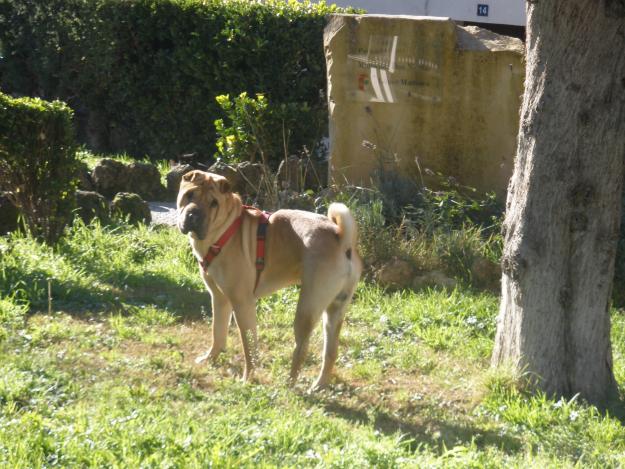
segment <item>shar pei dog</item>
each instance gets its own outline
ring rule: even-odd
[[[362,263],[357,250],[357,226],[348,208],[344,204],[334,203],[330,205],[327,216],[296,210],[279,210],[271,215],[243,205],[239,194],[233,193],[227,178],[211,173],[196,170],[183,175],[177,200],[177,222],[179,230],[188,236],[193,253],[198,261],[202,278],[212,297],[213,322],[212,327],[212,345],[207,352],[196,359],[197,364],[207,359],[213,361],[225,349],[231,315],[234,315],[240,334],[245,360],[243,379],[248,380],[252,377],[257,359],[257,331],[256,300],[288,285],[301,284],[301,289],[294,320],[295,345],[290,373],[291,384],[296,381],[307,352],[310,334],[322,316],[324,337],[322,369],[311,389],[316,389],[328,385],[337,356],[340,332],[346,309],[351,300],[362,270]]]

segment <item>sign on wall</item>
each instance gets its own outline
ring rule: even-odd
[[[347,58],[348,74],[351,81],[348,87],[348,98],[353,101],[386,103],[390,104],[415,100],[438,102],[442,99],[441,92],[441,42],[413,33],[411,34],[381,35],[371,34],[366,39],[366,43],[354,43]]]

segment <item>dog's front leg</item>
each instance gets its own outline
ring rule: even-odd
[[[221,352],[226,348],[229,326],[233,308],[231,303],[225,295],[223,294],[212,280],[206,278],[205,282],[211,294],[213,318],[212,331],[212,342],[210,350],[196,358],[196,363],[201,363],[208,359],[215,362]]]
[[[257,324],[256,321],[256,307],[254,299],[250,301],[244,301],[234,304],[234,314],[239,330],[245,358],[245,367],[242,380],[247,381],[251,380],[254,369],[258,362]]]

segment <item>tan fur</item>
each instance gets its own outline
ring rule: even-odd
[[[310,333],[323,315],[324,339],[323,365],[320,374],[313,387],[317,388],[328,384],[337,356],[339,335],[346,308],[351,300],[362,270],[362,264],[356,248],[357,236],[356,224],[347,207],[341,204],[331,204],[327,216],[296,210],[278,210],[270,218],[267,232],[265,266],[255,291],[256,274],[255,263],[258,214],[246,210],[240,227],[205,272],[200,267],[200,272],[212,298],[213,314],[212,345],[209,351],[196,359],[198,363],[208,359],[214,360],[225,349],[229,322],[233,312],[240,334],[245,357],[244,380],[251,379],[257,357],[256,300],[290,284],[302,284],[294,322],[295,344],[290,376],[292,383],[296,380],[307,352]],[[229,182],[221,176],[200,171],[193,171],[183,176],[178,197],[178,226],[183,233],[188,233],[194,255],[199,261],[230,225],[244,210],[239,196],[231,192]]]

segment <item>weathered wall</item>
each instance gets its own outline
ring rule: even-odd
[[[332,15],[325,30],[324,41],[328,73],[328,92],[330,116],[330,176],[334,181],[370,185],[376,169],[382,166],[433,185],[438,178],[432,172],[454,177],[461,183],[485,192],[494,191],[503,198],[511,174],[518,130],[518,116],[524,76],[523,45],[520,40],[497,35],[475,27],[461,27],[446,18],[370,15]]]

